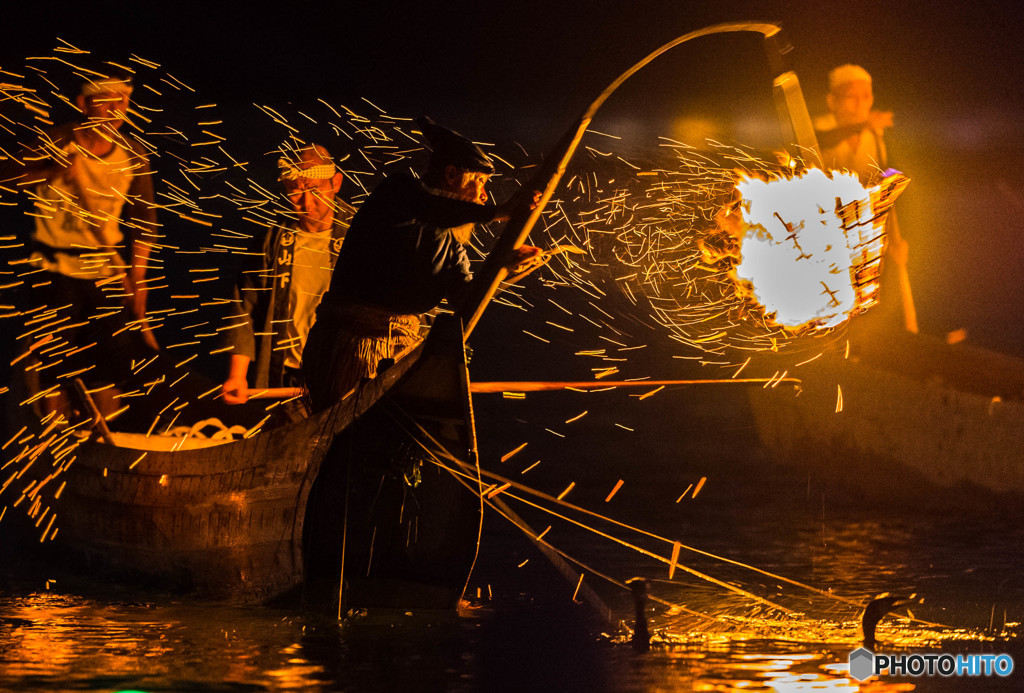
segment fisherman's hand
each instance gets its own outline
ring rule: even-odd
[[[868,124],[870,129],[876,132],[880,132],[886,128],[893,127],[894,121],[894,114],[890,112],[871,111],[868,117]]]
[[[225,402],[229,404],[245,404],[248,400],[249,394],[249,390],[246,378],[229,378],[222,384],[221,393]]]
[[[526,245],[522,245],[514,251],[507,266],[510,275],[517,275],[531,269],[533,265],[537,265],[543,262],[541,249],[537,247]]]

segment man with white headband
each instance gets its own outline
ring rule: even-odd
[[[422,180],[407,174],[394,174],[381,181],[353,219],[330,286],[321,303],[306,349],[303,370],[313,409],[318,410],[332,404],[363,379],[376,376],[379,362],[420,339],[420,317],[447,299],[449,307],[456,307],[466,294],[472,276],[465,248],[476,224],[507,220],[518,205],[536,204],[537,194],[525,190],[502,205],[487,205],[486,185],[495,168],[484,152],[469,139],[424,117],[416,121],[432,151]],[[523,245],[509,264],[513,267],[539,254],[539,249]]]
[[[247,402],[249,390],[249,364],[254,360],[253,389],[301,386],[300,369],[303,349],[321,297],[327,289],[353,209],[337,197],[343,177],[327,150],[319,144],[285,143],[278,163],[279,179],[291,209],[266,235],[258,263],[242,272],[237,289],[241,304],[241,323],[222,332],[226,344],[232,347],[228,377],[221,387],[224,400],[232,405]]]
[[[35,353],[40,363],[31,370],[39,373],[39,386],[66,385],[71,378],[79,375],[90,389],[102,412],[108,413],[118,406],[112,384],[124,382],[131,359],[148,358],[158,346],[147,324],[145,276],[149,254],[157,240],[152,174],[147,156],[135,142],[122,133],[133,89],[130,75],[105,63],[83,72],[88,75],[74,101],[83,119],[47,131],[18,157],[7,159],[0,174],[0,185],[29,190],[34,206],[29,265],[38,269],[29,279],[30,314],[54,326],[54,330],[35,330]],[[46,410],[65,410],[68,400],[60,388],[44,400]],[[126,310],[115,310],[124,303]]]
[[[826,98],[829,113],[816,121],[815,125],[825,167],[832,169],[846,169],[855,173],[865,182],[885,167],[887,155],[883,137],[884,129],[893,126],[893,113],[873,111],[874,100],[871,75],[862,67],[850,63],[833,69],[829,74],[829,93]]]

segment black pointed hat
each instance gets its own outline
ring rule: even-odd
[[[465,170],[492,174],[496,169],[482,149],[467,138],[452,130],[437,124],[428,117],[424,116],[416,119],[415,123],[419,126],[429,144],[432,151],[430,164],[432,168],[452,165]]]

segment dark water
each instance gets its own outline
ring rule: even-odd
[[[634,653],[625,627],[598,620],[574,578],[564,579],[514,528],[492,511],[487,514],[481,555],[461,614],[433,613],[355,615],[340,622],[296,609],[226,606],[116,587],[56,570],[31,578],[10,577],[0,595],[0,690],[207,691],[322,690],[357,691],[577,691],[772,690],[784,691],[1021,690],[1021,671],[1006,679],[883,678],[858,685],[846,673],[847,654],[859,644],[859,606],[881,591],[914,596],[915,604],[885,619],[879,629],[880,652],[1010,653],[1024,667],[1020,622],[1024,614],[1023,531],[1019,510],[996,498],[906,490],[906,502],[879,504],[803,468],[779,467],[756,448],[744,420],[710,427],[710,414],[724,402],[691,394],[659,405],[672,414],[627,430],[613,426],[625,416],[621,400],[587,399],[589,425],[571,437],[545,439],[535,433],[581,407],[574,398],[532,399],[530,406],[481,397],[477,411],[484,465],[555,496],[575,480],[567,500],[648,531],[647,535],[561,509],[607,538],[525,505],[506,493],[508,503],[538,530],[552,525],[544,539],[615,582],[642,575],[650,580],[649,619],[655,634],[652,652]],[[632,603],[627,591],[590,572],[584,580],[613,611],[613,620],[632,625]],[[667,566],[637,549],[667,558],[673,547],[660,536],[733,560],[734,564],[682,549],[672,581]],[[497,460],[529,433],[527,450],[503,463]],[[704,475],[708,480],[696,498],[678,496]],[[619,478],[625,482],[611,501],[604,501]],[[4,570],[10,573],[17,556],[4,556]]]
[[[391,614],[357,617],[338,623],[326,618],[263,607],[236,608],[206,604],[168,595],[137,594],[90,584],[15,585],[0,596],[0,688],[7,690],[134,690],[159,691],[338,690],[363,691],[592,690],[625,691],[706,690],[858,690],[845,676],[846,657],[858,639],[853,609],[825,597],[809,598],[804,615],[739,617],[752,611],[743,599],[684,576],[671,584],[654,584],[652,592],[701,612],[737,615],[735,621],[700,623],[666,616],[664,607],[652,611],[654,626],[661,628],[652,652],[640,655],[589,618],[586,606],[571,601],[574,586],[524,569],[518,579],[507,576],[525,556],[539,573],[547,570],[531,552],[516,548],[503,556],[485,556],[501,590],[545,586],[546,594],[472,601],[483,605],[458,617],[444,614]],[[880,637],[896,651],[975,653],[1010,652],[1021,662],[1021,643],[992,640],[986,632],[994,612],[994,631],[1004,631],[1003,618],[1018,619],[1024,602],[1024,588],[1007,553],[1020,551],[1021,531],[1007,531],[997,542],[972,547],[967,534],[981,528],[960,524],[959,534],[932,526],[887,527],[876,523],[831,522],[822,535],[807,528],[790,534],[756,530],[758,550],[730,554],[842,593],[860,595],[888,588],[926,593],[925,603],[914,608],[915,616],[967,628],[965,632],[901,621],[886,622]],[[861,690],[1020,690],[1020,673],[1007,680],[925,679],[875,682]],[[654,574],[650,567],[605,563],[603,570]],[[628,618],[628,606],[613,594],[610,599],[618,617]],[[477,581],[476,586],[486,598],[489,586]]]

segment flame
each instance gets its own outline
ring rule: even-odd
[[[791,331],[832,328],[877,302],[881,261],[886,245],[885,220],[892,203],[910,181],[907,177],[891,170],[877,186],[864,187],[854,173],[808,169],[802,173],[763,179],[739,173],[735,188],[739,196],[738,205],[718,215],[721,227],[740,241],[738,264],[733,268],[738,284],[750,292],[771,320]]]

